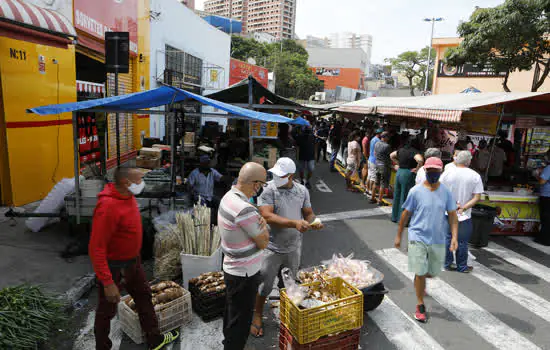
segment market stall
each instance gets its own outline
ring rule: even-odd
[[[171,130],[175,130],[175,114],[169,107],[167,112],[146,109],[159,106],[170,106],[174,103],[188,99],[193,99],[201,103],[212,106],[228,113],[222,116],[229,118],[242,119],[246,121],[259,121],[281,123],[292,122],[292,119],[278,115],[258,112],[221,102],[173,87],[164,86],[153,90],[125,95],[93,100],[32,108],[27,112],[42,115],[57,114],[69,112],[73,113],[74,153],[75,192],[74,197],[76,222],[80,223],[82,207],[81,188],[79,179],[80,169],[78,122],[77,112],[96,113],[94,112],[106,113],[129,112],[134,113],[153,114],[158,113],[167,115],[171,126]],[[170,189],[168,193],[174,207],[175,201],[176,169],[176,157],[177,147],[174,133],[170,133],[170,142],[170,181],[169,185]]]
[[[298,103],[278,95],[270,91],[251,75],[249,77],[225,89],[209,95],[207,97],[249,109],[269,111],[273,113],[297,112],[306,110],[306,108]],[[248,132],[246,136],[249,158],[253,161],[263,165],[268,168],[273,166],[278,156],[280,145],[276,144],[279,137],[279,123],[260,121],[250,121],[248,125]],[[305,119],[299,118],[287,123],[300,126],[309,124]],[[234,156],[229,159],[230,163],[234,163],[239,161],[235,154],[238,148],[232,152]]]
[[[497,208],[498,218],[492,234],[534,234],[539,228],[538,194],[532,190],[536,188],[536,180],[530,173],[542,165],[542,156],[550,146],[548,130],[550,117],[550,93],[540,93],[485,93],[436,95],[423,97],[373,98],[357,101],[343,105],[336,109],[339,112],[358,115],[374,115],[386,118],[389,124],[398,126],[402,129],[413,129],[426,131],[424,140],[439,148],[453,148],[448,138],[439,137],[440,133],[447,130],[454,132],[455,138],[461,133],[473,138],[480,137],[488,139],[497,138],[501,131],[505,131],[506,139],[511,139],[512,149],[507,156],[504,173],[497,178],[489,176],[490,166],[481,174],[484,179],[486,192],[482,203]],[[489,165],[494,160],[497,141],[490,147]],[[451,153],[447,150],[444,154],[444,158],[450,159]]]

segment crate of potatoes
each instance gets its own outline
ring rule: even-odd
[[[189,289],[191,293],[193,309],[205,322],[207,322],[222,316],[224,311],[226,294],[223,272],[210,272],[208,273],[204,273],[195,278],[189,280]]]
[[[152,300],[158,321],[160,332],[165,333],[181,326],[191,320],[192,310],[191,296],[189,292],[174,282],[170,281],[164,281],[151,286],[152,294]],[[128,295],[123,297],[118,305],[118,315],[122,330],[137,344],[143,343],[145,339],[143,332],[141,328],[135,303],[131,296]]]

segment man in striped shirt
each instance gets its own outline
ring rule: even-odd
[[[223,330],[224,334],[224,350],[240,350],[244,349],[248,336],[252,319],[256,294],[260,281],[260,271],[263,260],[263,251],[269,243],[269,234],[265,220],[261,216],[257,208],[249,202],[250,198],[257,194],[266,183],[266,171],[262,166],[256,163],[247,163],[241,168],[236,185],[222,198],[218,213],[218,223],[222,240],[221,244],[224,255],[223,269],[226,288],[226,301]]]

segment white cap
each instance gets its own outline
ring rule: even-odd
[[[282,177],[283,177],[289,174],[294,174],[296,171],[296,166],[293,160],[289,158],[285,157],[278,159],[274,167],[268,170],[273,174],[277,176]]]

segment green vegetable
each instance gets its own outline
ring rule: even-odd
[[[37,286],[23,285],[13,287],[8,287],[0,290],[0,349],[18,350],[21,349],[37,349],[39,345],[47,340],[54,326],[59,329],[59,324],[65,320],[62,303],[57,299],[51,296],[44,294]]]

